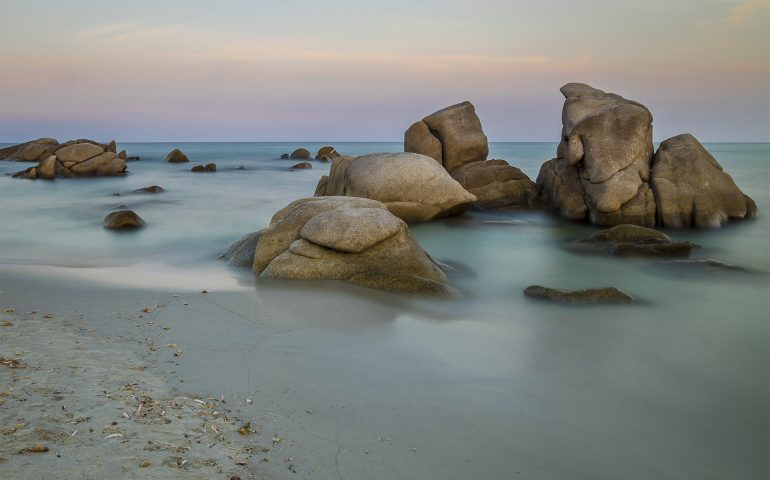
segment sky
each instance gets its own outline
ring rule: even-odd
[[[582,82],[645,104],[653,114],[656,141],[689,131],[702,141],[770,141],[770,0],[537,0],[392,0],[374,3],[357,0],[208,1],[186,0],[122,1],[0,0],[3,24],[0,34],[0,142],[22,141],[45,136],[128,141],[399,141],[410,124],[440,108],[467,100],[473,102],[490,141],[559,141],[563,83]]]

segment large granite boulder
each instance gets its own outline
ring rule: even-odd
[[[447,283],[447,278],[442,270],[421,247],[409,231],[406,223],[390,213],[383,203],[365,198],[345,197],[315,197],[295,201],[274,215],[268,228],[264,229],[259,237],[254,258],[253,271],[263,277],[271,278],[340,280],[371,288],[405,294],[452,297],[458,292]]]
[[[316,189],[316,196],[347,196],[367,198],[383,202],[391,212],[406,222],[421,222],[462,212],[476,201],[476,197],[465,190],[436,162],[429,157],[413,153],[378,153],[357,157],[340,157],[332,165],[329,176],[322,177]]]
[[[660,225],[666,227],[718,227],[730,219],[754,218],[757,213],[757,207],[753,200],[744,194],[716,160],[692,134],[683,134],[671,138],[661,143],[653,161],[651,185],[657,202],[657,213]]]
[[[594,224],[609,225],[628,223],[650,226],[655,225],[655,202],[648,182],[653,152],[652,137],[652,116],[648,109],[637,102],[578,83],[571,83],[560,88],[565,99],[562,115],[562,138],[557,150],[557,158],[541,168],[541,188],[555,210],[566,211],[572,219],[583,209],[578,206],[583,201],[588,219]],[[566,201],[569,205],[565,207],[558,200]]]
[[[484,209],[519,208],[526,209],[537,208],[540,204],[539,191],[537,185],[525,174],[519,169],[510,165],[504,160],[487,160],[468,163],[452,171],[451,176],[466,190],[477,197],[474,207]]]
[[[459,104],[450,106],[425,117],[411,126],[405,133],[404,146],[405,151],[429,156],[440,163],[450,172],[467,163],[486,160],[488,153],[488,142],[474,107],[470,102],[465,101]]]
[[[324,146],[319,149],[315,157],[315,159],[320,161],[325,162],[333,161],[342,155],[332,146]]]
[[[116,147],[115,140],[106,145],[89,139],[82,139],[70,140],[60,144],[57,140],[50,138],[44,138],[0,150],[0,159],[12,159],[22,161],[34,161],[39,163],[36,167],[19,172],[13,176],[33,179],[40,178],[44,179],[67,178],[78,176],[103,176],[120,175],[126,172],[126,160],[115,153]]]

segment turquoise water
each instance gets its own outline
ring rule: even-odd
[[[419,446],[421,462],[435,467],[436,478],[632,478],[767,478],[770,443],[770,246],[770,188],[770,144],[709,144],[705,145],[759,207],[760,218],[711,231],[667,231],[672,237],[700,244],[692,258],[714,258],[746,268],[746,272],[676,268],[662,261],[580,255],[562,247],[593,232],[593,226],[563,222],[545,213],[475,213],[412,227],[413,233],[432,256],[461,266],[451,280],[466,296],[458,302],[409,301],[326,285],[322,290],[308,284],[264,284],[221,266],[215,259],[234,239],[268,225],[271,215],[294,199],[312,196],[317,180],[330,167],[313,161],[313,170],[287,171],[296,161],[277,159],[302,145],[314,152],[322,144],[207,143],[177,144],[120,144],[143,160],[129,163],[130,175],[121,178],[27,181],[4,176],[26,165],[0,161],[1,232],[0,264],[39,265],[47,275],[89,278],[117,285],[244,292],[256,303],[240,314],[258,324],[266,311],[274,324],[330,326],[324,330],[288,332],[249,350],[247,327],[224,328],[218,341],[244,351],[231,373],[187,380],[188,384],[248,395],[235,379],[247,366],[280,363],[284,377],[248,370],[254,383],[267,391],[281,392],[292,376],[314,379],[302,385],[291,384],[296,395],[282,404],[297,406],[338,403],[341,396],[359,416],[353,427],[335,423],[324,426],[354,444],[374,435],[386,424]],[[642,300],[641,305],[573,308],[528,301],[520,292],[531,283],[569,289],[616,285]],[[556,144],[492,143],[489,158],[504,158],[534,178],[541,163],[554,155]],[[103,216],[122,203],[135,211],[149,223],[143,231],[125,236],[101,229]],[[337,150],[350,155],[401,149],[401,143],[336,143]],[[202,370],[216,348],[201,344],[186,351],[189,371]],[[189,155],[191,164],[173,165],[163,162],[166,153],[177,146]],[[217,162],[216,174],[190,174],[190,165]],[[131,190],[155,184],[168,190],[160,195],[128,194]],[[511,224],[489,224],[484,220],[518,220]],[[408,459],[400,478],[410,477]]]

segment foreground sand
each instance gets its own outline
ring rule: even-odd
[[[157,344],[151,339],[137,341],[123,338],[98,337],[77,318],[59,316],[56,312],[18,309],[7,295],[3,295],[0,328],[0,467],[2,479],[57,478],[275,478],[259,465],[278,461],[273,454],[283,439],[241,419],[236,400],[208,395],[204,392],[186,393],[170,385],[173,375],[159,373],[161,363],[177,363],[183,352],[173,344]],[[164,328],[156,325],[141,312],[136,315],[138,338]],[[290,459],[283,459],[286,471],[294,470]]]

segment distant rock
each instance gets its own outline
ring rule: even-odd
[[[510,208],[531,209],[540,207],[539,189],[536,184],[525,174],[517,168],[510,165],[504,160],[487,160],[467,163],[451,172],[451,176],[466,190],[477,197],[474,207],[485,209],[495,209]]]
[[[0,159],[13,159],[21,161],[35,161],[39,164],[33,169],[28,168],[13,175],[18,178],[22,177],[32,179],[70,178],[76,176],[104,176],[121,175],[125,173],[126,167],[125,159],[108,149],[116,146],[113,140],[108,146],[88,139],[70,140],[60,145],[56,139],[44,138],[38,140],[10,147],[0,150]]]
[[[189,162],[188,158],[182,151],[178,149],[173,149],[166,157],[166,162],[173,163],[182,163]]]
[[[228,248],[227,252],[219,258],[225,261],[231,266],[238,268],[244,268],[253,269],[256,250],[262,231],[260,231],[247,234]]]
[[[290,170],[303,169],[308,169],[312,168],[312,164],[308,162],[301,162],[290,167]]]
[[[452,297],[459,293],[447,283],[447,278],[441,269],[419,245],[403,221],[393,216],[381,202],[357,197],[318,197],[295,201],[274,215],[269,227],[263,230],[256,247],[253,268],[254,272],[268,278],[341,280],[361,286],[403,294]]]
[[[297,148],[290,156],[291,159],[308,159],[312,158],[310,153],[307,149],[303,148]]]
[[[649,228],[628,224],[623,224],[596,233],[587,238],[574,243],[570,246],[574,249],[612,253],[616,255],[639,256],[687,256],[691,251],[694,245],[689,242],[676,242],[663,233]]]
[[[285,153],[280,156],[281,159],[290,159],[290,155],[286,153]]]
[[[472,104],[466,101],[435,112],[412,125],[405,133],[404,144],[405,151],[429,156],[444,166],[447,171],[452,172],[464,164],[479,161],[486,160],[488,153],[488,141],[482,130],[481,123]]]
[[[160,193],[165,191],[162,187],[156,185],[152,185],[152,186],[145,187],[138,189],[132,191],[131,193]]]
[[[754,218],[757,214],[757,207],[753,200],[743,193],[712,155],[690,134],[682,134],[661,142],[653,163],[651,184],[658,204],[658,217],[663,227],[718,227],[730,219]]]
[[[363,197],[383,202],[392,213],[407,222],[421,222],[444,216],[460,213],[476,201],[476,197],[465,190],[436,162],[427,156],[411,153],[377,153],[358,157],[341,157],[332,164],[329,176],[322,177],[316,189],[316,196],[342,196]]]
[[[324,146],[319,149],[315,157],[315,159],[323,162],[327,162],[332,161],[341,156],[334,147],[330,146]]]
[[[206,165],[197,165],[191,168],[191,172],[201,173],[202,172],[208,172],[212,173],[216,172],[217,168],[216,164],[214,163],[210,163]]]
[[[138,161],[140,160],[140,156],[129,156],[125,158],[127,159],[125,160],[130,161]]]
[[[597,225],[612,225],[630,223],[647,226],[655,226],[655,201],[648,183],[653,152],[652,137],[652,116],[647,108],[637,102],[578,83],[570,83],[560,89],[564,96],[562,138],[557,150],[557,158],[541,166],[538,182],[551,207],[572,219],[586,219]],[[581,212],[588,218],[578,218]]]
[[[626,303],[635,302],[635,298],[615,287],[592,288],[590,289],[572,291],[555,289],[541,286],[534,285],[527,287],[524,291],[524,295],[534,299],[565,303]]]
[[[122,211],[112,212],[106,216],[103,223],[105,228],[110,229],[124,230],[125,229],[137,229],[145,226],[144,220],[131,210],[120,210]]]

